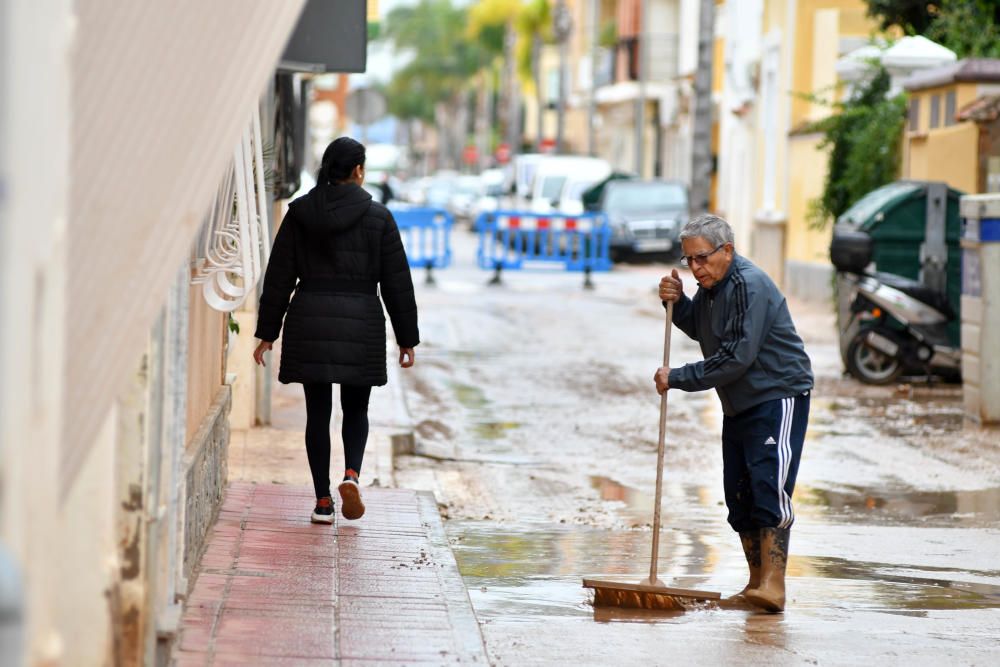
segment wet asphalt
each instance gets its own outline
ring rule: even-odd
[[[786,613],[777,615],[715,607],[671,614],[594,609],[579,581],[586,575],[640,580],[649,568],[659,400],[651,381],[662,355],[664,314],[654,291],[666,264],[628,264],[594,276],[595,290],[583,290],[583,276],[547,268],[505,274],[501,286],[487,286],[491,273],[474,267],[475,236],[458,228],[453,236],[455,265],[435,273],[436,285],[427,286],[417,271],[422,340],[414,370],[404,373],[408,406],[416,427],[417,455],[397,458],[397,485],[434,491],[494,664],[663,664],[701,662],[736,664],[996,664],[1000,654],[1000,433],[973,426],[962,417],[960,386],[916,380],[893,387],[866,387],[842,376],[831,305],[790,303],[818,376],[796,492]],[[725,523],[720,445],[721,413],[715,393],[670,392],[660,571],[666,584],[733,594],[745,585],[746,567],[737,537]],[[701,358],[696,344],[674,330],[672,366]],[[695,281],[686,273],[685,288],[693,293]]]

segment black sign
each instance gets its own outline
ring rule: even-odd
[[[356,73],[365,71],[367,48],[367,11],[366,0],[308,0],[277,69],[285,71],[321,73],[326,72]]]

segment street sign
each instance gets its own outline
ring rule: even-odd
[[[381,119],[387,111],[387,105],[385,97],[379,91],[369,88],[362,88],[351,91],[347,97],[346,102],[346,111],[349,118],[354,122],[360,125],[367,126]]]
[[[509,144],[505,142],[498,144],[495,152],[495,156],[497,161],[502,164],[505,164],[509,162],[511,158],[511,149]]]
[[[463,150],[463,162],[468,165],[475,165],[478,161],[478,151],[475,145],[469,144]]]

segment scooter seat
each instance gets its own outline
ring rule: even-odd
[[[895,274],[880,272],[875,272],[874,277],[881,283],[898,290],[917,300],[930,306],[941,312],[949,319],[953,319],[956,315],[946,295],[919,282]]]

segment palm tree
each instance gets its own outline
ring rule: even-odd
[[[536,149],[540,149],[543,138],[543,112],[545,108],[544,90],[541,78],[541,50],[544,43],[551,40],[552,18],[548,0],[529,0],[524,6],[517,19],[517,28],[521,38],[518,44],[518,70],[523,81],[527,81],[534,90],[537,108],[536,133]]]
[[[521,0],[481,0],[470,8],[466,36],[473,40],[481,40],[491,31],[499,31],[501,35],[500,50],[490,67],[499,74],[502,115],[503,135],[510,146],[516,150],[520,142],[519,99],[515,67],[515,52],[517,40],[516,21],[523,7]]]
[[[468,18],[467,9],[454,7],[449,0],[421,0],[418,4],[396,8],[388,14],[380,39],[391,41],[397,50],[410,52],[413,56],[409,63],[395,74],[386,91],[390,113],[402,119],[417,119],[428,124],[436,124],[445,143],[444,156],[446,162],[457,167],[465,138],[465,123],[455,123],[454,119],[467,118],[468,94],[477,72],[493,59],[493,54],[499,47],[499,40],[493,32],[485,33],[481,40],[470,40],[464,36]]]

